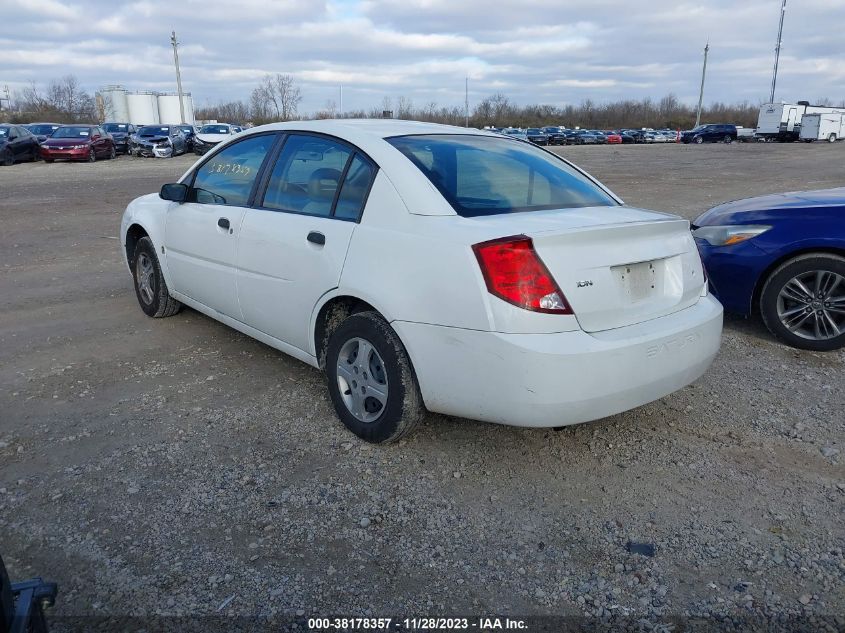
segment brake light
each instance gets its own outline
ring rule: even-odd
[[[473,249],[490,293],[518,307],[537,312],[559,314],[574,314],[558,285],[534,249],[532,239],[523,235],[518,235],[489,241],[473,245]]]

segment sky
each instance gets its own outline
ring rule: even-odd
[[[517,0],[0,0],[0,89],[7,84],[11,90],[71,74],[91,93],[104,84],[119,84],[130,90],[176,91],[170,32],[178,32],[183,89],[192,92],[197,108],[223,100],[245,99],[266,72],[292,74],[303,92],[300,112],[315,112],[340,101],[341,85],[344,111],[381,107],[385,99],[409,98],[415,106],[464,104],[465,80],[468,76],[470,106],[497,91],[516,103],[577,104],[586,99],[601,102],[675,94],[683,103],[697,103],[704,44],[710,42],[704,102],[768,101],[781,0],[715,0],[692,2],[681,0]],[[845,0],[788,0],[776,100],[845,100]]]

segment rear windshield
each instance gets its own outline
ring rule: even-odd
[[[168,136],[170,132],[170,128],[165,126],[166,127],[151,126],[147,126],[142,128],[138,131],[138,135],[143,137],[146,136]]]
[[[31,125],[27,127],[33,134],[42,135],[50,135],[60,126],[54,125]]]
[[[230,130],[229,126],[223,125],[206,125],[201,128],[199,134],[229,134]]]
[[[117,132],[126,132],[128,128],[127,124],[123,124],[109,123],[102,126],[104,130],[110,133]]]
[[[594,183],[556,156],[527,143],[506,138],[468,135],[421,135],[394,137],[386,139],[416,165],[448,201],[460,216],[469,217],[576,207],[601,206],[614,206],[618,203]]]

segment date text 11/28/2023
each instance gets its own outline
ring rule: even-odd
[[[398,619],[392,618],[351,618],[308,618],[308,627],[310,631],[355,631],[359,630],[380,631],[395,631],[402,630],[425,631],[468,630],[481,631],[510,630],[528,630],[525,620],[506,618],[491,617],[467,618],[419,617]]]

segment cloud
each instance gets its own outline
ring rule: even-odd
[[[697,100],[704,43],[711,45],[704,101],[762,101],[768,97],[779,6],[767,0],[651,0],[646,7],[623,0],[594,0],[577,3],[543,0],[291,0],[269,2],[259,0],[125,0],[6,0],[0,32],[0,66],[11,89],[74,73],[89,91],[106,84],[121,84],[130,89],[175,90],[170,31],[179,34],[183,84],[198,103],[244,98],[265,73],[293,73],[302,88],[304,111],[317,111],[343,87],[345,107],[367,109],[380,104],[383,98],[405,96],[420,104],[436,101],[443,105],[462,105],[465,77],[469,77],[471,102],[500,91],[516,102],[558,104],[663,96],[671,91],[687,103]],[[805,0],[787,11],[777,97],[790,100],[821,98],[845,99],[845,40],[839,33],[845,0]]]

